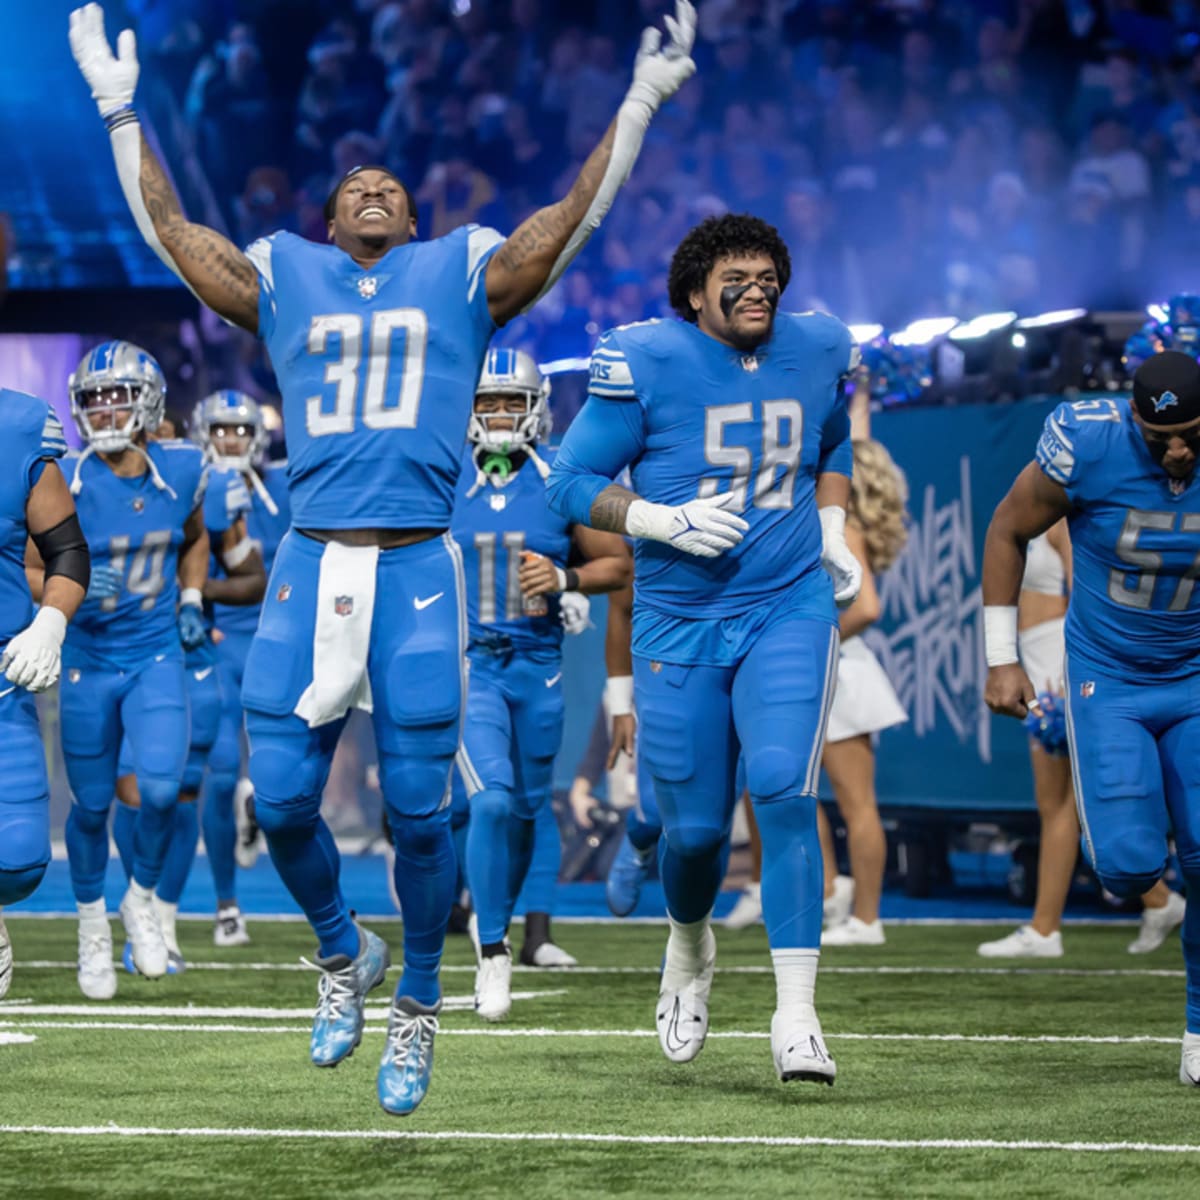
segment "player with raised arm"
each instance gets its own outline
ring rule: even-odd
[[[27,898],[39,886],[50,859],[49,787],[34,695],[54,685],[61,672],[61,649],[67,626],[83,599],[90,577],[89,554],[70,493],[56,462],[68,450],[62,426],[54,412],[43,400],[8,389],[0,389],[0,592],[0,742],[5,750],[6,784],[0,803],[0,999],[9,991],[13,972],[12,946],[2,916],[3,907]],[[40,606],[35,615],[24,567],[27,541],[33,542],[45,567]]]
[[[467,845],[467,873],[473,901],[472,926],[477,947],[475,1010],[487,1021],[501,1020],[511,1009],[512,954],[507,942],[508,925],[531,863],[537,818],[551,804],[553,767],[563,728],[562,645],[564,631],[581,632],[586,625],[586,595],[619,589],[632,579],[632,561],[621,537],[572,524],[548,508],[544,481],[555,459],[552,451],[538,445],[550,428],[549,383],[528,353],[497,348],[488,352],[478,386],[451,529],[463,555],[467,579],[469,690],[460,764],[471,808]],[[573,547],[583,561],[567,565]]]
[[[65,828],[72,885],[80,915],[78,980],[85,997],[110,999],[117,987],[103,893],[108,857],[108,816],[115,792],[122,738],[127,735],[141,803],[136,820],[132,877],[120,909],[137,971],[151,978],[166,974],[169,958],[153,898],[171,836],[190,735],[183,653],[205,639],[201,592],[207,575],[209,542],[202,515],[207,472],[200,450],[189,443],[146,441],[163,416],[166,385],[157,362],[144,350],[124,341],[109,341],[86,354],[68,382],[73,413],[86,448],[64,460],[93,566],[87,597],[65,638],[60,708],[63,755],[74,801]],[[42,594],[41,559],[32,545],[26,563],[35,596]]]
[[[1021,718],[1037,706],[1037,689],[1018,660],[1017,607],[1028,543],[1066,517],[1072,544],[1072,586],[1065,626],[1065,697],[1069,746],[1084,850],[1104,887],[1122,898],[1141,895],[1157,882],[1166,865],[1168,832],[1173,830],[1179,862],[1189,896],[1200,894],[1200,713],[1200,603],[1194,593],[1200,555],[1200,488],[1194,472],[1200,449],[1200,363],[1178,351],[1165,351],[1146,360],[1134,374],[1132,399],[1101,398],[1061,404],[1047,419],[1033,461],[1023,469],[992,518],[984,548],[983,587],[988,678],[984,697],[992,711]],[[1200,905],[1188,902],[1180,934],[1186,970],[1186,1026],[1182,1046],[1180,1082],[1200,1087]]]
[[[293,526],[280,548],[243,684],[257,815],[278,871],[317,933],[320,985],[310,1056],[318,1066],[336,1066],[360,1044],[366,992],[383,982],[390,955],[382,940],[357,926],[338,886],[338,851],[318,809],[337,738],[352,706],[371,709],[380,757],[380,778],[396,850],[395,879],[404,919],[404,965],[392,1006],[376,1090],[384,1110],[403,1116],[417,1108],[429,1085],[441,992],[438,971],[456,876],[446,800],[462,716],[465,619],[460,555],[447,531],[476,382],[490,335],[550,288],[599,224],[629,172],[654,112],[693,72],[694,8],[678,0],[665,48],[657,28],[644,32],[629,93],[566,198],[531,215],[507,240],[493,230],[468,225],[430,242],[418,242],[410,193],[389,170],[356,167],[340,181],[327,201],[328,246],[279,232],[242,252],[214,231],[185,219],[164,170],[142,137],[132,103],[138,72],[133,31],[122,31],[113,56],[95,3],[71,13],[70,45],[110,133],[119,179],[140,231],[162,259],[216,313],[262,337],[270,353],[283,399]]]
[[[862,573],[843,536],[851,469],[850,425],[840,380],[855,364],[858,351],[846,326],[824,313],[778,314],[790,273],[790,255],[774,227],[748,215],[709,218],[690,232],[676,250],[669,272],[669,301],[683,320],[643,322],[605,333],[593,354],[588,400],[565,437],[550,478],[550,504],[567,518],[637,538],[633,655],[640,752],[649,766],[667,843],[660,859],[670,927],[656,1016],[660,1046],[671,1061],[690,1062],[704,1047],[716,947],[709,921],[722,876],[722,856],[735,804],[735,776],[740,752],[764,842],[763,908],[778,988],[770,1040],[779,1077],[832,1083],[837,1069],[824,1044],[814,998],[824,891],[814,798],[838,652],[837,604],[851,603]],[[629,464],[635,492],[611,482]]]
[[[214,605],[214,621],[220,637],[215,650],[221,697],[221,712],[216,741],[209,756],[202,811],[203,833],[217,900],[214,943],[219,946],[245,945],[250,939],[237,899],[236,866],[253,863],[258,841],[251,794],[238,783],[241,766],[241,736],[244,723],[241,695],[247,655],[261,612],[261,603],[240,604],[227,592],[234,579],[210,579],[208,586]],[[244,524],[248,542],[261,556],[268,577],[291,519],[286,462],[266,461],[267,432],[260,404],[246,393],[225,388],[206,397],[196,406],[191,432],[216,468],[238,472],[250,495]]]

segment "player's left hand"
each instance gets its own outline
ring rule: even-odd
[[[569,635],[581,634],[589,626],[590,600],[585,594],[575,591],[561,593],[560,600],[560,615],[565,632]]]
[[[551,594],[562,590],[557,570],[553,562],[547,557],[532,551],[522,551],[518,575],[518,583],[522,593],[526,597]]]
[[[102,117],[131,104],[137,84],[140,69],[136,51],[136,39],[133,29],[124,29],[117,38],[117,54],[113,56],[105,31],[103,10],[99,4],[91,3],[70,13],[69,40],[73,55],[87,83]]]
[[[862,586],[863,568],[847,544],[844,537],[845,511],[838,506],[827,506],[819,510],[822,533],[821,564],[833,581],[835,602],[839,608],[845,608],[852,604],[857,597]]]
[[[696,10],[688,0],[676,0],[674,17],[666,16],[663,20],[671,40],[663,48],[661,31],[652,25],[643,31],[634,69],[634,80],[628,95],[630,99],[641,100],[654,112],[697,70],[691,54],[695,38],[697,19]]]
[[[1041,709],[1037,699],[1037,692],[1027,674],[1019,663],[1009,663],[989,668],[985,686],[984,699],[990,710],[999,715],[1006,715],[1024,719],[1031,710],[1040,716]]]
[[[632,712],[613,716],[609,751],[606,761],[606,769],[610,771],[614,769],[620,755],[624,753],[632,758],[635,750],[636,726],[636,717]]]
[[[180,607],[178,615],[178,625],[181,641],[185,650],[194,650],[204,643],[207,636],[202,609],[196,605],[186,604]]]
[[[50,687],[58,680],[61,670],[61,648],[66,630],[66,618],[60,610],[47,606],[39,609],[31,624],[11,639],[0,658],[0,670],[14,686],[23,687],[32,692],[40,692]]]

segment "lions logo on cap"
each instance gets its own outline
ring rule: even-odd
[[[1170,407],[1179,405],[1179,401],[1177,396],[1172,390],[1164,390],[1159,397],[1152,398],[1153,407],[1155,412],[1160,412]]]

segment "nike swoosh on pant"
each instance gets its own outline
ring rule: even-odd
[[[431,605],[443,596],[445,592],[440,592],[432,596],[425,598],[414,597],[413,603],[416,610],[421,611]]]
[[[202,670],[195,670],[193,673],[195,680],[198,682],[202,681],[208,677],[212,672],[214,668],[210,667]]]
[[[553,687],[557,683],[558,683],[562,676],[562,672],[559,672],[552,677],[544,681],[546,687],[549,688]]]

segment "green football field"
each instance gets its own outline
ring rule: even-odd
[[[121,975],[118,996],[108,1004],[84,1001],[74,981],[74,922],[8,916],[18,966],[9,996],[0,1006],[0,1176],[5,1197],[303,1197],[416,1196],[947,1197],[1200,1196],[1200,1092],[1177,1083],[1185,981],[1176,940],[1145,959],[1126,955],[1129,928],[1069,928],[1067,958],[1042,965],[995,965],[973,953],[993,927],[891,927],[884,948],[825,951],[817,1001],[839,1073],[835,1088],[776,1082],[767,1036],[774,992],[762,930],[720,932],[710,1039],[698,1061],[679,1067],[663,1059],[652,1031],[663,927],[563,924],[558,937],[585,965],[573,971],[519,970],[514,977],[515,1004],[506,1024],[486,1027],[469,1009],[473,974],[466,938],[449,940],[446,1003],[430,1095],[413,1118],[388,1118],[374,1102],[374,1076],[383,1038],[386,995],[373,993],[363,1046],[336,1070],[316,1070],[307,1063],[307,1038],[317,978],[298,961],[314,949],[303,924],[255,922],[252,947],[216,950],[207,923],[181,923],[181,942],[192,966],[185,975],[156,983]],[[399,926],[377,920],[376,929],[399,950]]]

